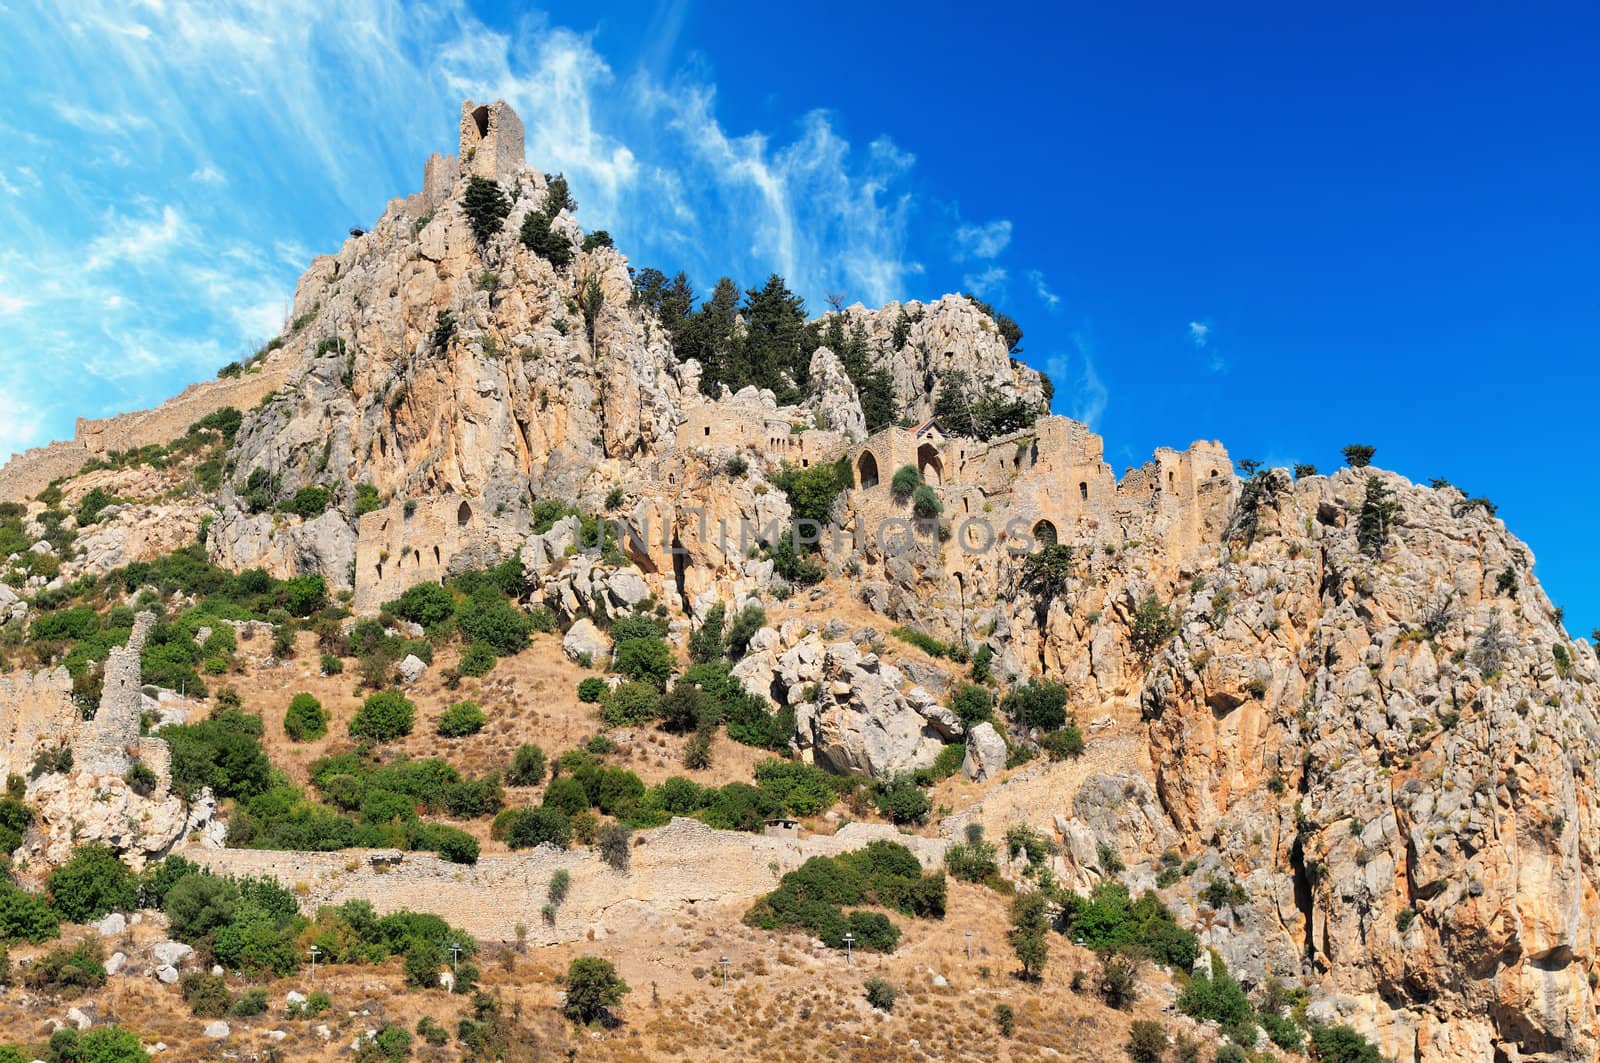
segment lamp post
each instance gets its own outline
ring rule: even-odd
[[[853,966],[853,944],[856,939],[852,932],[848,932],[843,936],[843,940],[847,948],[847,966]]]
[[[729,958],[724,954],[719,961],[721,969],[722,981],[722,989],[726,989],[729,962]]]
[[[970,963],[972,956],[972,941],[973,933],[970,929],[965,932],[966,950],[966,957]]]
[[[462,949],[458,942],[452,942],[449,947],[452,957],[452,972],[456,971],[460,954]]]
[[[321,953],[320,947],[312,945],[309,951],[309,955],[311,963],[311,982],[315,985],[316,975],[316,962]]]

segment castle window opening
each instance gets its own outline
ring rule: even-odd
[[[1170,471],[1168,473],[1168,487],[1170,488],[1174,487],[1174,473]]]
[[[880,481],[879,469],[874,455],[869,451],[863,451],[857,462],[857,474],[858,488],[867,489],[877,486]]]
[[[436,545],[434,545],[433,550],[436,565],[441,564],[441,557],[440,548]]]
[[[414,561],[419,567],[421,563],[421,557],[420,550],[414,549],[413,554]]]
[[[1046,518],[1037,522],[1032,529],[1032,537],[1042,546],[1048,547],[1058,545],[1058,533],[1054,524]]]
[[[470,507],[467,502],[462,502],[459,507],[457,513],[457,522],[458,526],[464,526],[468,524],[471,519],[472,513]]]
[[[1218,476],[1218,472],[1215,468],[1210,471],[1210,478],[1215,478]]]
[[[383,577],[383,566],[381,562],[375,565],[376,575],[380,581]]]
[[[935,486],[942,484],[942,464],[938,456],[936,448],[931,444],[924,444],[919,447],[917,454],[918,470],[924,481]]]
[[[471,113],[479,138],[487,136],[488,132],[488,120],[489,116],[487,104],[474,109]]]
[[[704,435],[708,437],[711,435],[711,428],[708,424],[703,430]]]
[[[1086,501],[1089,499],[1089,491],[1087,482],[1080,482],[1079,487],[1081,500]]]

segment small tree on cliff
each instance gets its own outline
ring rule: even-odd
[[[500,231],[510,211],[510,203],[496,181],[474,175],[470,180],[462,201],[462,207],[477,242],[481,246]]]

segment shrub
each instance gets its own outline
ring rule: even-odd
[[[65,996],[76,996],[87,990],[103,986],[107,978],[104,948],[98,937],[91,937],[70,946],[65,944],[57,946],[38,959],[27,970],[24,980],[28,987],[37,991],[57,992]]]
[[[990,718],[995,702],[993,694],[986,688],[970,683],[962,683],[957,685],[951,700],[951,707],[965,726],[969,727],[977,723]]]
[[[940,515],[943,508],[931,486],[924,484],[915,489],[912,496],[912,504],[913,512],[919,519],[930,520]]]
[[[759,605],[749,604],[736,615],[728,627],[726,639],[726,653],[728,658],[736,662],[746,655],[750,641],[766,622],[766,611]]]
[[[945,856],[945,865],[951,876],[967,882],[981,883],[999,875],[995,847],[992,843],[982,841],[981,834],[976,839],[948,846]]]
[[[389,741],[411,734],[414,722],[415,707],[411,701],[397,692],[388,691],[370,695],[349,724],[349,733],[354,737],[369,738],[378,742]]]
[[[1129,1010],[1137,997],[1137,978],[1138,964],[1136,958],[1113,952],[1105,952],[1101,956],[1100,994],[1107,1005],[1119,1010]]]
[[[690,636],[688,647],[690,660],[696,663],[708,663],[722,658],[726,649],[724,634],[725,618],[725,607],[719,600],[709,608],[701,624]]]
[[[1219,912],[1225,908],[1238,908],[1247,905],[1249,900],[1247,892],[1231,876],[1224,873],[1211,876],[1207,885],[1201,892],[1201,899],[1212,909]]]
[[[1130,626],[1130,640],[1136,652],[1142,657],[1147,659],[1174,637],[1178,629],[1178,619],[1171,608],[1163,605],[1152,591],[1136,606]]]
[[[571,776],[562,776],[553,779],[546,788],[543,798],[543,805],[562,811],[569,816],[588,809],[591,804],[587,790],[583,783]]]
[[[711,735],[704,733],[698,733],[691,736],[685,744],[683,755],[684,768],[691,770],[701,770],[710,769],[712,762],[712,744]]]
[[[609,688],[605,680],[592,676],[579,681],[577,688],[577,695],[580,702],[594,704],[600,702]]]
[[[1274,1044],[1288,1051],[1300,1053],[1304,1044],[1304,1034],[1299,1025],[1291,1019],[1270,1011],[1262,1010],[1258,1016],[1260,1024]]]
[[[896,824],[922,824],[932,810],[932,804],[926,793],[908,778],[902,777],[880,788],[875,799],[880,812]]]
[[[501,229],[511,208],[511,203],[495,180],[478,176],[471,176],[461,204],[478,245],[484,245]]]
[[[1049,951],[1048,937],[1049,923],[1046,913],[1046,897],[1042,890],[1034,890],[1017,896],[1011,904],[1011,926],[1008,937],[1021,965],[1021,976],[1027,981],[1038,981],[1044,971]]]
[[[110,847],[98,842],[79,847],[71,858],[52,872],[47,881],[47,890],[52,906],[66,920],[79,923],[89,922],[113,911],[132,911],[138,904],[138,880]]]
[[[284,728],[288,737],[296,742],[320,739],[327,734],[327,717],[319,700],[310,693],[302,692],[292,698],[284,718]]]
[[[285,609],[294,617],[308,617],[326,607],[328,600],[326,583],[320,573],[292,578],[283,583]]]
[[[1084,752],[1085,742],[1081,731],[1075,724],[1070,723],[1041,737],[1039,743],[1051,759],[1057,761],[1079,756]]]
[[[1214,1019],[1231,1039],[1243,1045],[1253,1045],[1256,1034],[1253,1009],[1240,984],[1228,974],[1220,958],[1213,954],[1210,973],[1196,971],[1176,1001],[1177,1007],[1186,1014],[1203,1021]]]
[[[159,784],[159,778],[153,769],[141,762],[135,761],[124,775],[124,780],[135,793],[141,796],[147,797],[155,791]]]
[[[541,747],[533,743],[525,743],[517,748],[506,773],[506,781],[511,786],[534,786],[543,781],[546,769],[546,756]]]
[[[498,659],[492,648],[485,642],[471,642],[463,650],[456,670],[463,676],[476,677],[488,674],[495,666]]]
[[[1019,724],[1049,732],[1055,731],[1065,726],[1068,695],[1064,685],[1050,681],[1030,681],[1026,684],[1015,688],[1007,695],[1003,707],[1008,715]]]
[[[569,847],[572,837],[572,829],[569,817],[556,807],[547,805],[542,807],[514,810],[505,814],[504,837],[506,844],[513,849],[532,848],[542,844],[550,844],[562,849]],[[501,827],[501,820],[497,819],[496,824],[497,829]]]
[[[325,487],[317,485],[309,485],[299,489],[292,498],[280,507],[285,511],[297,515],[305,519],[311,519],[321,515],[326,509],[331,499],[331,492]]]
[[[1314,1028],[1310,1036],[1316,1059],[1321,1063],[1381,1063],[1383,1058],[1378,1046],[1347,1025],[1333,1025]]]
[[[455,599],[449,589],[437,583],[425,582],[410,587],[395,600],[386,604],[384,610],[425,628],[431,628],[455,616]]]
[[[569,1020],[582,1025],[609,1020],[611,1009],[617,1007],[630,989],[617,973],[611,962],[600,957],[577,957],[570,962],[565,980],[566,998],[562,1011]]]
[[[1375,447],[1368,445],[1352,444],[1342,448],[1341,452],[1348,466],[1355,468],[1364,468],[1370,465],[1371,460],[1375,454]]]
[[[871,1007],[884,1012],[889,1012],[893,1010],[897,994],[892,985],[883,978],[874,976],[867,979],[864,984],[867,1001]]]
[[[658,690],[664,689],[674,670],[675,662],[670,647],[659,637],[629,638],[617,642],[615,649],[615,667],[618,672],[630,679],[652,683]]]
[[[52,938],[58,933],[59,919],[44,897],[24,890],[6,877],[0,875],[0,942],[21,940],[36,943]]]
[[[896,500],[903,501],[911,496],[917,488],[923,486],[923,479],[915,467],[911,465],[904,465],[896,471],[891,480],[891,491]]]
[[[223,976],[199,972],[192,972],[184,976],[180,984],[182,998],[188,1003],[194,1016],[208,1018],[219,1018],[227,1015],[231,1009],[233,1001]]]
[[[631,681],[620,684],[605,697],[601,716],[608,726],[629,726],[646,722],[656,717],[660,702],[660,692],[654,685],[644,682]]]
[[[534,620],[501,597],[474,596],[457,607],[457,616],[462,632],[470,641],[486,643],[498,655],[512,655],[525,648],[535,627]]]
[[[1151,1020],[1136,1020],[1131,1025],[1127,1053],[1135,1063],[1161,1063],[1167,1048],[1167,1037],[1165,1031],[1159,1022]]]
[[[470,701],[463,701],[452,706],[439,716],[436,723],[436,731],[440,736],[450,738],[467,736],[478,733],[487,723],[487,718],[482,709],[477,703]]]
[[[611,824],[602,829],[598,841],[598,849],[603,860],[615,870],[625,873],[628,869],[630,852],[631,831],[621,824]]]

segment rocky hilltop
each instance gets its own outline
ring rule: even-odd
[[[1600,862],[1597,858],[1595,652],[1569,636],[1533,574],[1533,556],[1479,500],[1447,484],[1415,485],[1356,456],[1334,475],[1236,468],[1219,442],[1163,450],[1118,478],[1088,427],[1049,414],[1050,382],[1014,358],[1016,323],[970,297],[832,310],[810,320],[777,278],[744,294],[730,284],[699,305],[682,280],[632,267],[604,233],[584,233],[565,180],[525,164],[520,121],[503,102],[462,107],[460,154],[429,159],[422,187],[305,271],[284,333],[254,360],[146,415],[81,425],[76,439],[21,456],[0,472],[15,529],[0,605],[15,645],[61,609],[82,580],[119,574],[105,608],[135,605],[139,570],[198,540],[217,569],[283,581],[314,579],[358,616],[375,614],[409,590],[517,561],[521,610],[551,617],[568,658],[593,666],[612,660],[611,625],[650,612],[680,657],[709,625],[755,615],[730,676],[771,712],[781,749],[832,774],[889,783],[936,770],[951,748],[966,780],[937,833],[1030,827],[1051,841],[1047,881],[1086,891],[1112,879],[1155,893],[1248,990],[1293,986],[1308,1024],[1349,1025],[1395,1060],[1594,1059],[1600,1050]],[[141,706],[116,708],[117,746],[107,751],[108,704],[87,724],[76,710],[101,676],[77,666],[64,658],[0,678],[0,759],[19,773],[67,733],[94,750],[85,792],[142,759],[159,768],[149,836],[118,789],[119,831],[81,831],[94,809],[54,773],[28,784],[41,812],[24,852],[59,863],[63,836],[115,837],[142,862],[209,824],[215,807],[187,813],[167,790],[165,744],[129,728]],[[1064,691],[1065,718],[1052,718],[1047,689]]]

